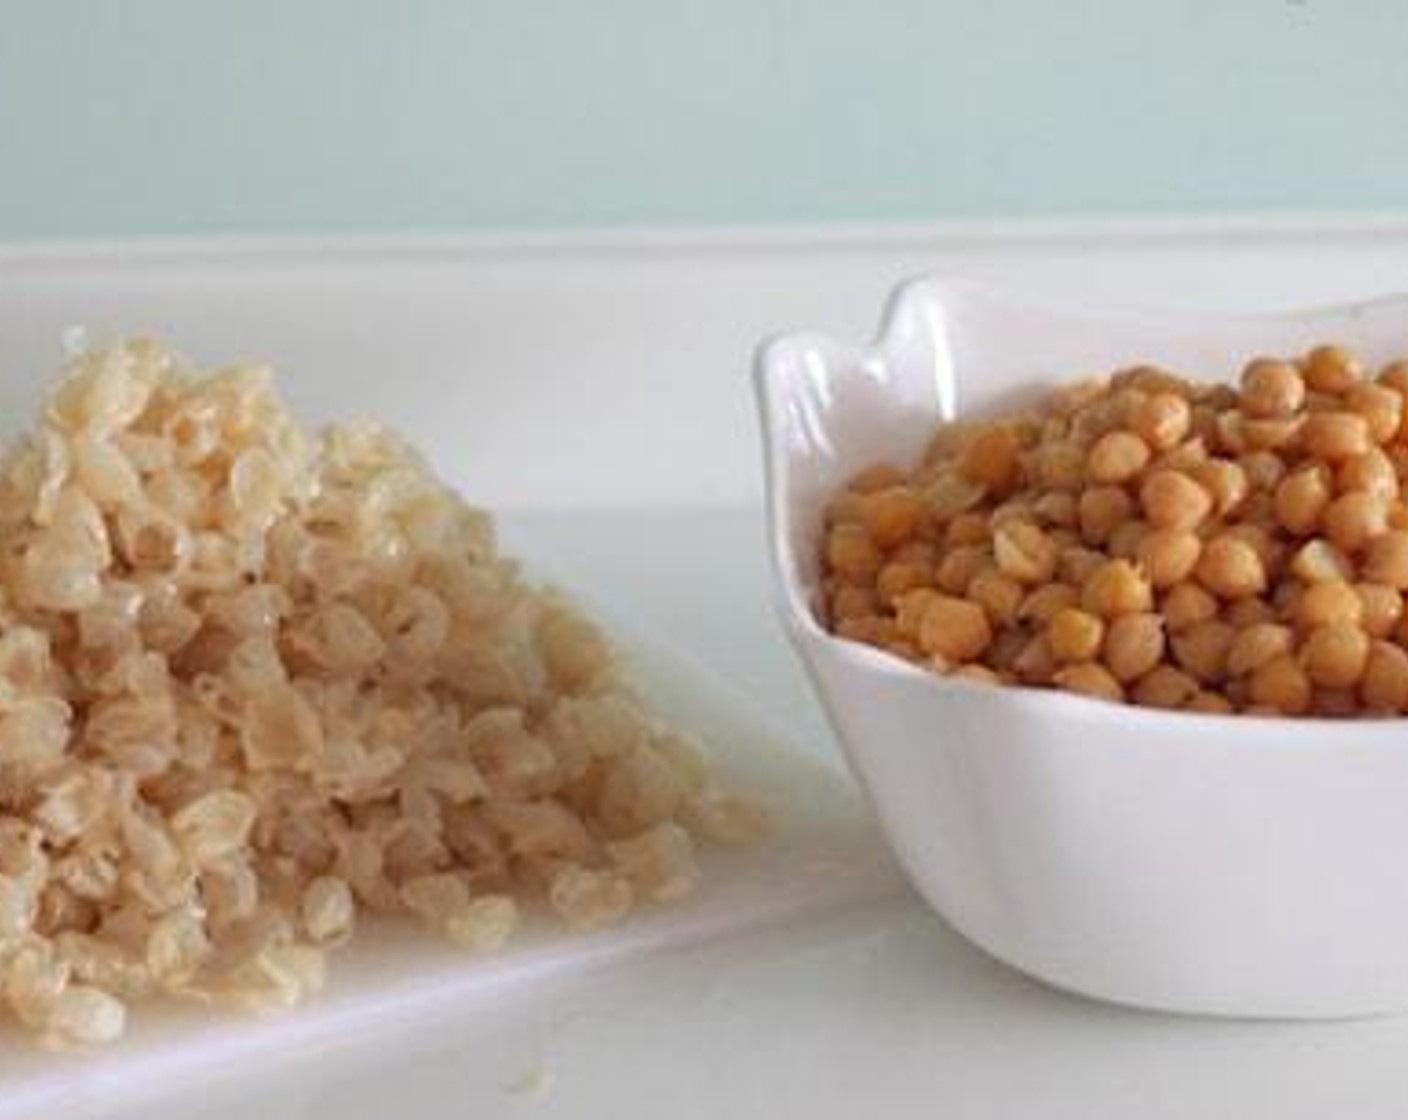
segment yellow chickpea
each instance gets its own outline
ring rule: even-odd
[[[1076,587],[1062,583],[1052,583],[1037,588],[1029,592],[1019,609],[1018,616],[1020,620],[1041,624],[1046,624],[1061,610],[1078,606],[1081,598],[1081,591]]]
[[[1313,629],[1301,644],[1300,659],[1307,675],[1314,684],[1326,688],[1347,688],[1355,685],[1363,674],[1368,655],[1370,640],[1367,634],[1356,625],[1344,623],[1331,623]]]
[[[1360,599],[1362,607],[1361,627],[1373,638],[1387,638],[1396,631],[1403,617],[1404,607],[1402,594],[1396,589],[1388,585],[1369,582],[1356,583],[1354,589]]]
[[[1398,431],[1402,421],[1404,398],[1398,391],[1390,387],[1370,382],[1363,382],[1353,386],[1346,393],[1344,399],[1346,407],[1364,418],[1368,426],[1370,437],[1376,444],[1388,443]]]
[[[925,519],[927,510],[923,499],[907,486],[895,486],[876,491],[867,495],[862,507],[862,515],[872,540],[882,549],[893,549],[913,539]]]
[[[1375,447],[1361,456],[1348,460],[1341,465],[1336,473],[1336,481],[1340,491],[1364,491],[1388,501],[1396,499],[1401,495],[1398,474],[1393,462],[1381,448]]]
[[[1364,454],[1373,446],[1368,423],[1364,417],[1354,412],[1340,411],[1323,411],[1309,415],[1302,426],[1300,436],[1306,451],[1314,458],[1331,463],[1339,463]]]
[[[1082,605],[1086,610],[1103,618],[1110,619],[1121,615],[1148,611],[1152,604],[1152,592],[1148,580],[1134,564],[1124,560],[1110,560],[1093,572],[1085,582],[1082,591]]]
[[[1408,588],[1408,530],[1394,529],[1385,532],[1369,543],[1364,562],[1364,575],[1367,580],[1393,587],[1401,591]]]
[[[847,485],[847,489],[858,494],[868,494],[905,484],[906,480],[904,473],[897,467],[892,464],[882,462],[874,464],[853,475]]]
[[[987,549],[979,546],[961,546],[948,552],[937,568],[935,579],[938,588],[952,595],[961,595],[965,593],[973,577],[992,562],[992,555]]]
[[[1226,605],[1221,616],[1233,626],[1240,629],[1261,623],[1274,622],[1278,617],[1277,611],[1271,603],[1260,597],[1237,600]]]
[[[1169,630],[1175,632],[1204,619],[1216,616],[1220,605],[1215,597],[1196,583],[1186,582],[1177,585],[1168,591],[1162,604],[1162,612]]]
[[[1378,383],[1399,392],[1404,398],[1408,400],[1408,361],[1396,361],[1384,367],[1377,376]]]
[[[1182,669],[1204,686],[1219,683],[1225,676],[1228,653],[1236,633],[1235,627],[1219,619],[1211,619],[1194,624],[1172,636],[1171,642],[1174,658]]]
[[[1101,485],[1089,488],[1080,495],[1078,506],[1080,531],[1087,544],[1098,545],[1105,543],[1114,529],[1131,518],[1134,510],[1134,501],[1122,487],[1110,485]]]
[[[1190,703],[1201,691],[1197,681],[1184,672],[1169,665],[1160,665],[1141,678],[1132,689],[1131,695],[1136,704],[1167,709],[1179,709]]]
[[[846,580],[859,583],[870,581],[879,570],[883,559],[880,551],[866,530],[858,525],[847,523],[834,526],[828,535],[826,557],[831,571]]]
[[[975,436],[966,448],[960,462],[960,469],[969,480],[996,493],[1005,493],[1016,484],[1020,476],[1020,445],[1014,432],[1008,426],[996,425],[983,430]]]
[[[1183,396],[1170,392],[1155,392],[1144,399],[1133,411],[1129,420],[1132,430],[1152,449],[1157,452],[1166,451],[1177,446],[1186,438],[1191,426],[1191,408]]]
[[[1192,576],[1202,551],[1202,542],[1196,533],[1188,529],[1166,528],[1147,531],[1139,541],[1135,556],[1155,588],[1166,589],[1183,582]]]
[[[953,663],[962,663],[976,659],[992,641],[993,633],[986,614],[979,605],[953,597],[940,595],[927,604],[920,625],[918,636],[919,646],[927,653],[939,655]]]
[[[1068,665],[1056,671],[1053,677],[1054,683],[1063,690],[1098,699],[1117,702],[1124,700],[1124,690],[1111,674],[1100,665],[1088,662]]]
[[[832,589],[829,598],[829,616],[833,622],[875,616],[879,611],[879,606],[875,592],[870,587],[847,584],[841,584]]]
[[[1104,640],[1103,657],[1105,664],[1116,679],[1125,683],[1132,682],[1154,668],[1162,659],[1166,644],[1163,618],[1153,613],[1133,613],[1119,616],[1110,623]]]
[[[1112,531],[1105,545],[1105,550],[1111,558],[1131,560],[1136,558],[1143,539],[1151,530],[1147,522],[1140,519],[1124,522]]]
[[[1353,565],[1343,553],[1328,541],[1317,537],[1308,541],[1299,548],[1290,561],[1290,571],[1305,583],[1315,583],[1331,581],[1347,581],[1353,579]]]
[[[1213,501],[1213,511],[1220,516],[1227,516],[1240,507],[1250,491],[1250,483],[1240,464],[1221,458],[1209,458],[1192,470],[1191,475],[1209,494]]]
[[[1302,715],[1310,709],[1312,697],[1312,684],[1306,673],[1292,656],[1284,654],[1272,658],[1259,666],[1252,672],[1249,683],[1249,698],[1253,705],[1285,715]]]
[[[1191,712],[1197,712],[1209,714],[1231,714],[1235,712],[1234,704],[1225,696],[1216,692],[1204,690],[1200,692],[1184,705],[1184,709]]]
[[[1298,369],[1290,362],[1269,358],[1258,358],[1247,364],[1242,375],[1240,406],[1243,412],[1252,417],[1281,418],[1292,416],[1300,410],[1305,401],[1306,387]]]
[[[969,583],[965,593],[968,599],[982,607],[993,625],[1000,626],[1015,622],[1018,611],[1025,596],[1025,587],[999,572],[995,567],[987,567],[977,572]]]
[[[1069,663],[1089,661],[1099,652],[1104,635],[1105,627],[1103,620],[1085,611],[1072,608],[1063,608],[1051,618],[1047,632],[1047,640],[1053,656],[1060,662]]]
[[[913,640],[918,637],[923,619],[929,605],[943,596],[932,588],[925,587],[908,592],[898,597],[894,603],[895,621],[898,636]]]
[[[1362,491],[1351,491],[1336,498],[1326,507],[1321,517],[1321,525],[1326,536],[1342,552],[1352,554],[1359,551],[1388,529],[1388,505],[1378,496]]]
[[[1124,482],[1136,476],[1147,464],[1150,458],[1149,446],[1134,433],[1125,431],[1112,431],[1101,436],[1091,448],[1087,462],[1087,475],[1093,482],[1110,484]]]
[[[1344,624],[1358,626],[1363,619],[1363,602],[1356,590],[1345,582],[1336,580],[1313,584],[1307,587],[1299,600],[1296,617],[1298,625],[1308,630],[1320,626],[1332,624]]]
[[[994,533],[994,553],[998,568],[1006,575],[1024,584],[1036,584],[1048,582],[1054,575],[1059,558],[1058,547],[1039,526],[1026,523],[1015,523],[1003,526]]]
[[[1213,499],[1206,489],[1188,475],[1172,470],[1160,470],[1150,474],[1144,481],[1140,489],[1140,500],[1146,518],[1150,524],[1158,528],[1197,528],[1213,509]]]
[[[1362,678],[1359,684],[1360,696],[1367,709],[1382,714],[1398,714],[1408,710],[1408,653],[1392,642],[1380,640],[1372,643]]]
[[[1280,457],[1270,450],[1260,450],[1247,452],[1238,461],[1251,489],[1258,491],[1273,492],[1286,473],[1286,466]]]
[[[1029,684],[1046,684],[1051,682],[1059,666],[1046,636],[1038,635],[1028,641],[1014,661],[1013,670],[1022,681]]]
[[[1033,512],[1039,520],[1049,527],[1068,527],[1075,526],[1079,520],[1078,500],[1072,493],[1060,491],[1043,494],[1033,505]]]
[[[1226,660],[1226,672],[1234,677],[1253,672],[1275,658],[1289,655],[1292,649],[1293,636],[1290,627],[1267,622],[1253,624],[1237,631],[1227,651]]]
[[[943,542],[950,548],[973,545],[986,545],[990,542],[991,534],[990,516],[983,512],[966,512],[956,516],[949,521],[943,533]]]
[[[1306,385],[1317,392],[1336,395],[1343,394],[1361,380],[1364,374],[1362,363],[1352,352],[1342,346],[1332,345],[1322,345],[1314,348],[1306,356],[1304,364],[1304,377]]]
[[[899,596],[918,588],[932,585],[935,578],[935,570],[932,564],[914,560],[895,559],[885,564],[880,570],[876,578],[875,591],[881,601],[887,604],[893,603]]]
[[[1266,589],[1267,583],[1265,567],[1255,548],[1245,541],[1224,533],[1209,540],[1204,547],[1196,569],[1196,577],[1202,585],[1223,599],[1236,599],[1257,594]]]

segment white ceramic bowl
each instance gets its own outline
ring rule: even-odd
[[[1062,988],[1113,1001],[1186,1012],[1258,1017],[1339,1017],[1408,1008],[1408,721],[1278,720],[1157,712],[1053,692],[947,682],[869,647],[830,637],[816,621],[817,539],[823,502],[854,470],[883,458],[901,463],[916,457],[939,418],[1000,408],[1047,383],[1149,361],[1204,376],[1229,375],[1255,353],[1293,353],[1326,339],[1348,343],[1376,362],[1408,352],[1408,298],[1248,319],[1056,309],[967,285],[924,279],[897,291],[876,344],[855,347],[808,333],[780,337],[759,349],[756,376],[765,436],[771,547],[781,613],[857,775],[875,804],[890,842],[919,892],[957,929],[997,958]]]

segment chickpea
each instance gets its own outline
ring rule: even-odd
[[[993,670],[983,665],[974,663],[959,666],[951,671],[948,675],[951,679],[964,680],[972,683],[993,685],[1002,683],[1000,676]]]
[[[1080,547],[1065,550],[1058,565],[1057,574],[1062,581],[1082,586],[1092,573],[1106,562],[1107,557],[1101,551]]]
[[[1307,354],[1304,366],[1304,378],[1308,387],[1318,392],[1337,395],[1344,393],[1362,379],[1364,373],[1363,366],[1355,355],[1344,347],[1333,345],[1320,345]]]
[[[1271,492],[1275,489],[1286,473],[1286,466],[1278,455],[1268,450],[1260,450],[1247,452],[1239,459],[1238,463],[1247,479],[1249,487],[1253,490]]]
[[[1340,491],[1363,491],[1387,501],[1397,499],[1400,494],[1400,485],[1397,471],[1391,459],[1381,448],[1374,447],[1363,455],[1346,461],[1338,468],[1336,479]]]
[[[1353,587],[1343,581],[1333,580],[1310,585],[1301,596],[1297,609],[1297,624],[1306,629],[1332,624],[1359,625],[1363,617],[1363,602]]]
[[[1226,516],[1238,508],[1246,498],[1250,489],[1250,484],[1245,472],[1238,463],[1218,458],[1209,458],[1190,473],[1196,480],[1212,497],[1214,512],[1220,516]]]
[[[1226,676],[1228,655],[1236,633],[1235,627],[1218,619],[1210,619],[1193,625],[1172,636],[1171,643],[1174,655],[1180,667],[1202,685],[1212,685],[1220,682]]]
[[[1276,621],[1278,615],[1274,605],[1262,598],[1258,597],[1237,600],[1226,605],[1222,612],[1222,617],[1234,627],[1241,629],[1258,624]]]
[[[1293,556],[1290,565],[1292,573],[1306,583],[1314,583],[1332,581],[1347,581],[1353,578],[1353,567],[1350,561],[1334,546],[1322,538],[1313,538],[1305,543]]]
[[[1322,466],[1313,466],[1300,469],[1284,478],[1276,487],[1274,505],[1278,521],[1289,531],[1298,535],[1306,535],[1314,531],[1321,515],[1333,495],[1328,473]]]
[[[866,582],[878,572],[882,562],[881,553],[866,531],[858,525],[847,523],[834,526],[830,531],[827,542],[826,558],[831,571],[843,578],[857,583]]]
[[[1236,633],[1227,651],[1226,660],[1226,672],[1234,676],[1239,676],[1253,672],[1275,658],[1289,655],[1292,648],[1292,632],[1289,627],[1267,622],[1247,626]]]
[[[1204,547],[1196,569],[1196,577],[1202,585],[1223,599],[1235,599],[1258,594],[1267,587],[1267,578],[1264,565],[1256,550],[1247,542],[1224,533],[1209,540]]]
[[[1028,641],[1014,662],[1013,670],[1022,681],[1031,684],[1045,684],[1051,681],[1059,666],[1047,638],[1043,635],[1038,635]]]
[[[829,617],[833,622],[874,616],[879,613],[879,605],[874,591],[870,587],[848,584],[841,584],[832,589],[829,595]]]
[[[954,663],[962,663],[976,659],[992,641],[993,633],[986,614],[980,606],[954,597],[940,595],[927,604],[920,625],[918,639],[920,648],[927,653],[939,655]]]
[[[935,570],[933,564],[915,560],[901,560],[897,559],[884,564],[876,578],[875,591],[881,601],[890,605],[901,595],[918,588],[932,585],[935,578]]]
[[[1058,491],[1045,494],[1034,504],[1033,511],[1037,518],[1048,527],[1055,526],[1068,527],[1076,525],[1078,521],[1078,501],[1072,493]]]
[[[1191,577],[1202,551],[1202,541],[1193,530],[1170,528],[1151,530],[1143,534],[1136,549],[1135,556],[1155,588],[1164,589],[1183,582]]]
[[[1345,405],[1352,411],[1363,417],[1367,423],[1370,437],[1377,444],[1387,443],[1398,431],[1402,420],[1404,397],[1395,389],[1370,382],[1362,382],[1351,387],[1344,396]]]
[[[1113,431],[1102,435],[1091,448],[1087,464],[1087,474],[1092,481],[1099,483],[1119,483],[1127,481],[1143,470],[1150,458],[1150,449],[1136,434],[1124,431]]]
[[[1037,449],[1034,465],[1034,470],[1041,485],[1050,490],[1073,492],[1079,490],[1085,478],[1085,454],[1083,448],[1072,442],[1045,443]]]
[[[1140,489],[1140,499],[1146,518],[1152,526],[1162,528],[1195,528],[1212,512],[1213,500],[1206,489],[1187,475],[1173,470],[1161,470],[1148,475]]]
[[[1388,507],[1381,497],[1362,491],[1351,491],[1336,498],[1327,506],[1321,517],[1321,524],[1326,536],[1341,551],[1352,554],[1360,550],[1388,529]]]
[[[943,538],[945,545],[950,548],[971,545],[985,546],[989,543],[992,535],[989,515],[981,512],[960,513],[949,521],[944,531]]]
[[[1120,615],[1148,611],[1152,604],[1152,592],[1147,578],[1130,562],[1122,560],[1110,560],[1092,573],[1083,585],[1082,604],[1085,610],[1109,620]]]
[[[835,624],[836,633],[843,638],[853,641],[882,647],[899,638],[893,620],[872,616],[841,619]]]
[[[939,565],[936,575],[936,583],[940,589],[952,595],[961,595],[965,593],[972,579],[992,562],[992,554],[985,548],[978,546],[961,546],[950,551]]]
[[[1372,711],[1387,714],[1401,713],[1408,709],[1408,654],[1400,647],[1391,642],[1380,640],[1372,643],[1360,684],[1360,696],[1365,706]]]
[[[1218,613],[1219,605],[1215,597],[1195,583],[1185,582],[1177,585],[1168,592],[1163,601],[1162,610],[1168,629],[1173,633],[1204,619],[1214,617]]]
[[[862,517],[873,541],[882,549],[893,549],[911,540],[916,534],[926,515],[926,507],[921,497],[906,486],[895,486],[868,494],[862,504]]]
[[[1356,690],[1347,688],[1336,689],[1324,688],[1315,688],[1312,694],[1312,712],[1318,716],[1332,718],[1344,718],[1355,714],[1358,708]]]
[[[1249,684],[1249,698],[1253,704],[1286,715],[1301,715],[1310,709],[1312,694],[1311,681],[1296,660],[1287,653],[1272,658],[1259,666],[1252,672]]]
[[[960,469],[970,481],[997,493],[1005,493],[1016,484],[1020,476],[1020,445],[1014,432],[1006,426],[992,426],[978,433],[967,446],[960,462]]]
[[[1057,546],[1040,527],[1030,524],[1018,523],[1002,526],[994,535],[994,552],[998,567],[1004,574],[1024,584],[1037,584],[1049,581],[1054,574],[1059,557]]]
[[[1384,367],[1377,376],[1378,383],[1399,392],[1404,398],[1408,400],[1408,361],[1396,361]]]
[[[1116,527],[1109,537],[1105,545],[1105,550],[1111,558],[1131,560],[1136,558],[1141,544],[1145,536],[1151,531],[1149,524],[1141,519],[1128,521]]]
[[[1167,451],[1179,445],[1188,434],[1191,424],[1191,410],[1186,398],[1176,393],[1163,391],[1151,393],[1133,411],[1129,421],[1131,429],[1154,451]]]
[[[1087,544],[1098,545],[1105,543],[1114,529],[1131,518],[1134,508],[1134,501],[1124,489],[1118,486],[1104,485],[1087,489],[1080,496],[1078,505],[1080,531]]]
[[[1225,696],[1216,692],[1204,690],[1200,692],[1184,705],[1186,711],[1210,714],[1231,714],[1235,712],[1235,708],[1231,701]]]
[[[929,516],[939,523],[946,523],[980,503],[985,495],[985,490],[956,471],[944,471],[928,482],[923,491],[923,497],[927,505]]]
[[[1141,678],[1133,688],[1132,696],[1136,703],[1147,706],[1169,709],[1179,709],[1190,703],[1201,691],[1196,680],[1170,665],[1160,665]]]
[[[917,639],[919,634],[924,616],[930,604],[943,596],[931,588],[926,587],[905,593],[896,600],[894,606],[897,635],[907,639]]]
[[[1118,681],[1130,683],[1153,669],[1163,657],[1165,649],[1164,621],[1159,615],[1151,613],[1136,613],[1119,616],[1112,621],[1105,636],[1103,658],[1110,671]]]
[[[975,574],[969,583],[966,592],[968,598],[982,607],[993,625],[1000,626],[1014,622],[1025,595],[1025,590],[1023,586],[1000,572],[994,567],[985,567]]]
[[[1081,663],[1065,666],[1057,671],[1053,678],[1058,687],[1071,692],[1099,699],[1118,702],[1125,699],[1124,690],[1111,674],[1100,665],[1093,663]]]
[[[1408,588],[1408,530],[1394,529],[1383,533],[1369,544],[1364,563],[1364,575],[1367,580],[1393,587],[1401,591]]]
[[[1369,582],[1356,583],[1354,589],[1361,602],[1362,610],[1361,627],[1373,638],[1387,638],[1397,630],[1404,613],[1403,597],[1397,589],[1387,585]]]
[[[1358,626],[1346,623],[1332,623],[1314,628],[1301,645],[1300,659],[1307,675],[1314,684],[1326,688],[1347,688],[1356,684],[1363,675],[1368,655],[1370,639]]]
[[[1331,463],[1339,463],[1364,454],[1373,446],[1368,423],[1364,417],[1354,412],[1338,411],[1325,411],[1309,415],[1302,426],[1300,435],[1306,451],[1315,458]]]
[[[1078,606],[1081,598],[1081,591],[1076,587],[1062,583],[1051,583],[1035,589],[1029,592],[1019,609],[1018,616],[1020,620],[1043,624],[1047,623],[1062,609]]]
[[[1290,417],[1299,411],[1304,403],[1306,388],[1299,371],[1292,363],[1272,358],[1258,358],[1249,363],[1243,371],[1240,407],[1248,416],[1274,418]]]
[[[1065,663],[1089,661],[1099,652],[1104,635],[1105,627],[1103,620],[1085,611],[1072,608],[1063,608],[1051,618],[1047,632],[1047,640],[1052,653],[1056,660]]]

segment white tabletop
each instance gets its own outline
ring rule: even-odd
[[[340,286],[386,285],[389,315],[414,312],[430,271],[454,272],[470,316],[448,326],[424,310],[431,343],[454,342],[475,363],[445,408],[476,448],[455,474],[474,497],[511,508],[508,539],[723,674],[803,748],[835,761],[835,748],[769,612],[757,501],[756,456],[744,377],[749,343],[762,332],[803,323],[868,334],[888,282],[919,270],[965,271],[1071,297],[1118,297],[1195,306],[1246,307],[1408,288],[1408,228],[1151,231],[1070,230],[1015,236],[963,230],[816,241],[462,246],[379,257],[371,251],[187,257],[0,255],[0,287],[20,295],[0,315],[13,355],[38,355],[62,320],[117,325],[160,304],[188,349],[274,353],[288,364],[317,361],[316,332],[293,335],[285,317],[333,302]],[[316,1062],[276,1065],[260,1078],[161,1087],[161,1099],[113,1115],[192,1118],[555,1117],[1082,1117],[1401,1116],[1408,1093],[1408,1019],[1289,1025],[1183,1019],[1111,1008],[1053,992],[985,959],[912,898],[862,910],[630,962],[547,986],[516,990],[405,1033],[351,1040]],[[247,295],[236,322],[207,323],[183,310],[182,287],[212,269]],[[402,424],[441,460],[457,445],[454,424],[408,410]],[[366,334],[366,362],[346,372],[352,401],[384,358],[362,324],[347,327]],[[304,293],[304,305],[287,308],[289,286]],[[636,440],[621,440],[623,420],[635,425]]]

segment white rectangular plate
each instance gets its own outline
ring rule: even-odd
[[[295,1011],[255,1018],[234,1017],[160,1001],[135,1006],[128,1037],[105,1050],[57,1055],[40,1052],[7,1023],[0,1051],[0,1118],[22,1120],[151,1095],[163,1086],[191,1087],[207,1076],[227,1076],[242,1065],[255,1077],[263,1062],[315,1061],[331,1051],[376,1046],[406,1029],[474,1012],[511,987],[622,961],[636,954],[683,946],[885,898],[903,888],[853,786],[826,765],[800,755],[749,713],[732,691],[682,653],[619,622],[608,622],[655,711],[706,739],[717,771],[737,787],[760,793],[771,810],[775,832],[758,846],[704,849],[704,880],[697,894],[675,906],[641,910],[619,927],[581,937],[538,921],[499,954],[475,958],[403,923],[384,922],[360,931],[347,950],[333,957],[327,990]]]

